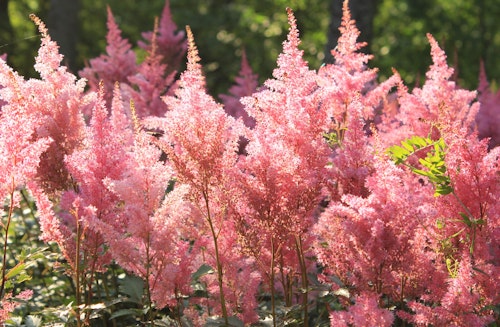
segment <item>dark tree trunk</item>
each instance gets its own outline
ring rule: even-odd
[[[3,47],[10,44],[13,38],[13,32],[8,12],[8,6],[9,0],[0,0],[0,47]],[[4,51],[0,48],[0,53],[1,55]]]
[[[377,5],[379,1],[377,0],[349,0],[349,7],[352,19],[356,20],[356,25],[361,32],[361,34],[357,41],[364,42],[368,42],[368,46],[362,49],[363,52],[369,52],[369,45],[373,35],[373,20],[376,13]],[[338,39],[340,35],[340,33],[338,29],[342,20],[342,14],[343,0],[330,0],[330,14],[331,20],[328,31],[328,42],[325,49],[325,63],[331,63],[333,59],[330,51],[335,48]]]
[[[47,24],[51,38],[57,42],[60,48],[60,53],[64,55],[63,65],[64,63],[71,71],[75,72],[78,68],[76,65],[77,54],[76,47],[79,31],[79,26],[78,15],[80,8],[80,0],[50,0],[50,6]]]

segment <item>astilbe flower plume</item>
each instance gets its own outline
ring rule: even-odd
[[[483,62],[481,62],[478,91],[478,99],[481,105],[478,113],[476,119],[477,126],[480,138],[490,138],[489,143],[490,148],[500,145],[500,89],[494,92],[491,88],[488,82]]]
[[[336,48],[332,50],[334,63],[325,65],[318,70],[317,77],[319,88],[317,92],[321,100],[318,109],[324,111],[330,119],[328,123],[328,132],[333,138],[331,145],[335,151],[331,177],[334,182],[331,188],[331,197],[337,200],[343,194],[353,193],[360,195],[366,191],[363,186],[364,180],[371,171],[370,158],[366,156],[368,140],[365,130],[369,130],[370,126],[378,117],[380,109],[389,96],[389,92],[400,80],[397,73],[379,85],[376,80],[377,69],[368,68],[367,64],[374,56],[359,52],[366,44],[357,41],[360,32],[351,16],[348,5],[348,1],[344,1],[342,22],[339,28],[341,34]]]
[[[416,300],[408,303],[414,315],[403,315],[411,322],[419,324],[470,326],[483,326],[494,320],[495,314],[490,308],[500,302],[500,286],[498,282],[500,275],[500,268],[498,257],[500,245],[499,228],[500,222],[498,196],[500,189],[500,178],[499,174],[500,154],[498,147],[488,152],[486,140],[480,141],[475,137],[471,137],[462,129],[447,135],[448,143],[446,165],[453,189],[453,194],[441,196],[434,202],[435,219],[440,225],[429,223],[428,228],[434,236],[429,244],[441,255],[438,266],[450,276],[440,284],[430,284],[425,296],[426,304]]]
[[[60,245],[69,262],[76,266],[75,260],[76,256],[74,243],[78,237],[82,237],[81,256],[90,272],[102,270],[111,260],[110,253],[105,250],[106,240],[102,232],[109,228],[124,233],[123,221],[117,219],[117,210],[118,197],[108,189],[105,180],[110,179],[119,179],[128,169],[127,163],[130,157],[129,153],[133,140],[131,130],[131,124],[124,115],[123,108],[117,84],[115,91],[115,97],[113,101],[112,114],[108,114],[104,98],[104,87],[101,83],[98,97],[93,106],[92,115],[90,125],[86,127],[85,137],[82,143],[82,147],[65,157],[65,164],[76,185],[74,190],[69,189],[61,196],[61,208],[60,215],[65,227],[70,229],[71,233],[76,233],[66,241],[70,244]],[[82,235],[77,235],[77,229],[83,231]],[[74,215],[79,210],[79,216]]]
[[[346,107],[352,99],[359,94],[364,95],[360,98],[363,105],[362,116],[365,120],[375,119],[376,110],[386,97],[389,90],[399,81],[399,77],[395,75],[391,77],[381,84],[377,84],[376,79],[378,70],[375,68],[368,68],[367,64],[374,56],[358,51],[367,45],[357,41],[360,32],[351,16],[348,5],[348,0],[344,0],[341,26],[339,27],[340,35],[336,48],[331,50],[334,59],[334,63],[322,66],[318,71],[318,82],[322,96],[322,109],[327,110],[330,117],[332,117],[332,129],[341,129],[346,120]]]
[[[37,137],[37,129],[41,127],[42,121],[39,116],[33,114],[29,99],[32,95],[26,81],[9,67],[3,58],[0,58],[0,169],[2,173],[0,177],[0,200],[4,204],[0,210],[1,218],[0,222],[3,242],[2,249],[3,258],[1,262],[2,272],[0,295],[0,324],[4,324],[15,308],[19,306],[21,301],[31,299],[33,292],[26,289],[15,296],[10,288],[5,287],[9,277],[4,273],[8,272],[7,248],[12,230],[11,220],[14,210],[20,207],[20,191],[25,187],[35,196],[39,195],[45,200],[45,204],[50,203],[36,181],[41,155],[49,148],[53,141],[50,137]],[[54,234],[58,234],[56,239],[62,239],[62,235],[55,230]],[[42,210],[48,208],[42,205]]]
[[[138,45],[149,52],[151,52],[153,47],[157,47],[156,53],[162,57],[162,63],[166,65],[167,68],[165,74],[166,76],[179,69],[187,49],[187,43],[184,31],[178,29],[172,18],[170,7],[170,1],[166,0],[160,19],[158,31],[150,31],[142,33],[142,36],[145,40],[145,42],[139,40]]]
[[[25,86],[26,81],[11,69],[4,61],[0,59],[0,98],[5,102],[0,109],[0,165],[2,173],[0,177],[0,198],[4,201],[7,196],[27,185],[36,186],[33,182],[36,178],[42,153],[47,150],[50,145],[53,141],[50,137],[36,138],[36,133],[41,124],[37,116],[32,114],[32,109],[28,100],[31,95]]]
[[[447,65],[446,55],[432,35],[427,34],[431,47],[431,54],[433,62],[426,74],[427,79],[421,88],[414,88],[411,94],[403,83],[399,82],[398,93],[399,108],[396,115],[384,118],[385,122],[378,126],[387,146],[397,144],[401,141],[414,135],[425,137],[429,136],[436,140],[442,134],[438,131],[440,124],[453,131],[460,130],[468,135],[475,131],[475,118],[479,109],[479,103],[473,102],[476,97],[476,92],[460,89],[452,79],[453,69]]]
[[[176,86],[175,79],[176,71],[170,71],[167,63],[162,63],[163,58],[158,49],[156,36],[157,28],[157,24],[155,24],[155,33],[151,41],[152,43],[148,51],[147,56],[143,62],[138,67],[136,73],[128,77],[128,84],[122,84],[122,88],[124,100],[128,99],[134,101],[135,110],[135,114],[140,118],[148,116],[163,116],[167,109],[165,102],[160,98],[166,95],[172,95]],[[171,72],[167,75],[167,69]]]
[[[2,156],[7,160],[12,157],[19,147],[23,147],[22,154],[23,159],[17,157],[16,161],[7,171],[15,167],[16,171],[24,175],[23,180],[27,182],[29,188],[37,202],[43,239],[47,241],[64,242],[64,237],[59,227],[59,223],[54,215],[50,199],[54,199],[62,191],[72,186],[71,178],[64,164],[64,157],[80,146],[85,124],[80,111],[89,101],[84,95],[85,80],[79,80],[60,65],[62,58],[58,51],[57,45],[50,37],[45,26],[35,15],[30,16],[37,25],[42,37],[42,43],[36,58],[35,69],[40,75],[40,79],[33,79],[25,80],[13,72],[2,60],[2,99],[8,103],[2,107],[3,116],[7,125],[3,130],[10,132],[3,137],[16,137],[16,142],[6,140],[2,143],[9,147],[12,155]],[[25,121],[14,129],[15,123]],[[36,177],[32,173],[32,169],[36,169]],[[10,111],[19,117],[14,118]]]
[[[361,327],[382,326],[389,327],[393,325],[394,317],[389,311],[382,309],[378,306],[378,296],[372,293],[363,293],[357,296],[354,299],[355,304],[349,307],[347,311],[335,311],[330,313],[331,327],[345,327],[352,326]]]
[[[104,83],[105,98],[107,107],[110,107],[114,86],[116,82],[123,83],[128,83],[128,77],[136,73],[137,71],[136,56],[129,41],[121,36],[121,31],[114,18],[110,7],[108,5],[107,10],[107,24],[108,32],[106,38],[107,42],[106,53],[89,61],[89,65],[79,72],[80,76],[87,79],[91,90],[97,92],[101,81]]]
[[[173,168],[176,179],[179,183],[189,185],[188,197],[202,218],[202,222],[191,228],[199,229],[200,237],[204,235],[212,240],[213,250],[209,255],[214,257],[211,262],[215,267],[220,298],[214,312],[227,318],[230,313],[238,314],[238,304],[225,297],[223,289],[232,282],[227,279],[233,275],[228,270],[237,269],[236,265],[226,265],[224,257],[231,254],[231,249],[237,245],[230,242],[223,241],[226,237],[226,229],[232,226],[226,223],[228,219],[228,203],[231,193],[228,188],[237,159],[238,141],[243,132],[243,124],[226,114],[222,106],[206,93],[204,77],[201,70],[198,53],[191,30],[187,27],[188,42],[189,46],[188,55],[187,70],[182,73],[174,96],[166,96],[164,99],[169,108],[164,118],[151,118],[145,121],[146,127],[160,130],[164,134],[157,143],[166,154]],[[249,290],[250,294],[255,294],[256,290]]]
[[[308,286],[307,273],[315,268],[305,259],[310,253],[312,240],[308,232],[313,224],[313,215],[322,196],[328,174],[326,170],[330,151],[323,137],[327,129],[329,119],[325,111],[319,110],[321,100],[317,95],[316,73],[308,68],[307,62],[303,60],[303,53],[298,47],[300,42],[293,12],[288,8],[288,16],[290,27],[287,39],[283,44],[283,51],[278,58],[278,66],[273,73],[274,78],[266,81],[263,88],[251,96],[242,99],[245,109],[255,121],[255,127],[247,133],[249,143],[246,148],[248,155],[241,158],[239,165],[241,173],[236,180],[240,193],[239,200],[242,204],[236,206],[237,217],[237,227],[247,254],[254,257],[271,292],[283,290],[286,305],[292,305],[293,285],[299,285],[305,290]],[[307,312],[307,300],[302,299],[302,304]],[[296,275],[301,276],[300,281],[296,280]]]
[[[315,229],[320,241],[318,248],[318,259],[325,267],[326,276],[338,276],[346,287],[353,290],[355,294],[370,293],[378,299],[382,297],[391,305],[402,305],[405,299],[420,296],[430,284],[440,285],[447,273],[435,269],[434,262],[437,258],[428,247],[427,225],[435,224],[435,209],[428,203],[433,201],[433,190],[419,182],[417,177],[396,167],[383,156],[374,156],[374,171],[366,180],[366,186],[369,192],[367,197],[344,195],[340,201],[331,203],[327,210],[320,217]],[[430,282],[428,276],[434,276]],[[336,289],[340,285],[332,284]],[[387,310],[385,306],[380,307]]]
[[[255,127],[255,122],[253,118],[249,116],[240,100],[241,98],[252,95],[257,90],[258,82],[257,74],[253,73],[247,59],[246,52],[243,51],[241,62],[241,68],[239,74],[235,80],[236,84],[230,87],[229,94],[223,94],[219,95],[224,104],[225,111],[230,115],[236,118],[241,117],[246,126],[250,128]]]
[[[492,311],[487,309],[492,303],[498,303],[498,264],[493,256],[497,253],[497,202],[492,199],[498,192],[498,153],[487,153],[486,143],[478,141],[474,126],[474,119],[479,105],[473,102],[476,93],[459,89],[451,79],[453,71],[446,65],[446,56],[429,34],[433,63],[422,88],[417,88],[410,94],[403,83],[399,81],[398,93],[399,109],[395,115],[384,117],[371,136],[363,135],[359,120],[350,120],[344,138],[333,159],[333,165],[342,167],[341,171],[358,170],[357,164],[363,161],[347,159],[364,158],[365,182],[353,186],[349,192],[332,202],[315,227],[319,239],[318,258],[325,267],[326,276],[338,276],[344,284],[356,294],[368,294],[373,299],[378,299],[380,309],[387,309],[390,305],[403,309],[408,305],[408,309],[396,311],[398,317],[418,325],[441,325],[460,324],[483,325],[492,320]],[[387,147],[415,135],[436,140],[441,136],[447,145],[445,163],[453,190],[452,194],[435,198],[432,184],[411,171],[397,168],[382,154]],[[332,313],[332,326],[343,321],[360,325],[364,314],[348,307],[348,312]],[[361,114],[363,108],[352,102],[347,105],[348,112]],[[456,300],[458,293],[463,300]],[[364,188],[365,192],[355,193]]]
[[[68,72],[66,67],[60,65],[62,57],[59,53],[57,44],[50,39],[45,26],[38,18],[32,16],[42,35],[42,44],[36,57],[35,70],[40,73],[41,79],[30,79],[24,85],[33,96],[25,98],[29,102],[28,106],[35,117],[39,118],[42,122],[36,132],[36,137],[42,138],[49,137],[54,141],[43,155],[38,172],[37,180],[49,195],[69,187],[71,183],[68,172],[64,166],[64,156],[71,154],[73,150],[79,147],[82,137],[85,124],[81,112],[82,108],[86,106],[89,101],[84,94],[85,80],[79,80],[72,74]]]
[[[136,130],[134,145],[129,154],[126,172],[117,177],[110,176],[104,181],[109,191],[120,200],[121,209],[116,212],[115,220],[121,223],[121,229],[116,228],[111,221],[106,221],[101,230],[108,244],[112,256],[121,267],[141,278],[146,282],[146,293],[148,300],[154,302],[160,309],[166,306],[176,307],[181,298],[190,293],[190,277],[195,268],[190,265],[190,242],[193,238],[192,233],[187,226],[192,226],[196,215],[190,214],[190,207],[185,199],[188,187],[180,185],[169,191],[169,186],[174,180],[173,170],[168,163],[160,160],[161,152],[151,141],[151,136],[140,130]]]

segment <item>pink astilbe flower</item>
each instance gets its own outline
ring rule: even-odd
[[[446,283],[429,288],[425,298],[426,304],[415,301],[409,303],[414,315],[406,316],[409,321],[422,325],[431,324],[437,325],[482,326],[496,319],[491,307],[499,303],[500,286],[498,282],[500,275],[500,265],[498,259],[500,244],[500,227],[498,195],[500,192],[500,178],[499,174],[500,152],[498,147],[487,153],[487,140],[478,141],[474,134],[467,137],[465,132],[447,136],[450,140],[447,148],[446,165],[453,188],[453,194],[436,198],[434,206],[437,214],[435,219],[440,221],[441,228],[429,225],[434,231],[433,246],[442,256],[441,262],[446,262],[442,269],[447,269],[450,275]]]
[[[376,84],[377,69],[371,69],[367,67],[367,63],[374,57],[358,51],[367,44],[357,42],[360,33],[351,17],[347,0],[343,4],[343,15],[341,25],[339,28],[341,35],[338,41],[337,47],[331,51],[334,59],[334,63],[325,65],[318,70],[318,82],[322,96],[321,109],[327,111],[332,120],[332,129],[337,130],[344,128],[344,124],[346,120],[346,107],[359,93],[364,95],[360,98],[363,105],[362,116],[365,120],[374,119],[376,110],[386,97],[388,92],[399,80],[399,76],[395,75],[390,78],[380,85]]]
[[[433,191],[430,187],[420,184],[417,177],[396,167],[384,157],[374,157],[374,171],[365,182],[370,194],[365,198],[345,194],[339,202],[332,203],[320,218],[315,230],[319,237],[318,254],[319,261],[325,266],[327,274],[338,276],[347,286],[351,286],[358,292],[371,292],[385,298],[389,305],[401,305],[403,299],[421,296],[427,288],[444,281],[447,274],[437,268],[433,262],[439,258],[429,248],[429,238],[433,236],[427,234],[428,226],[435,225],[436,211],[429,202],[433,203]],[[433,277],[429,283],[429,276]]]
[[[128,77],[136,73],[137,69],[135,53],[131,50],[131,45],[127,39],[122,38],[120,30],[114,18],[109,5],[107,8],[107,24],[108,32],[106,38],[107,42],[106,53],[89,61],[89,65],[79,72],[80,76],[88,80],[88,84],[93,92],[98,90],[100,81],[104,81],[104,89],[106,98],[106,105],[109,109],[111,102],[115,82],[124,83],[128,83]]]
[[[176,72],[174,71],[166,75],[168,64],[162,64],[162,56],[157,51],[156,38],[153,38],[153,43],[146,58],[138,67],[137,73],[128,77],[129,84],[123,84],[124,98],[128,98],[134,101],[136,115],[140,118],[148,116],[163,116],[167,109],[167,106],[161,98],[166,95],[172,95],[176,85],[174,80]]]
[[[330,326],[335,327],[346,327],[350,326],[363,327],[379,326],[381,327],[385,326],[390,327],[394,321],[394,317],[390,311],[386,309],[381,309],[378,305],[378,296],[371,293],[363,293],[355,297],[355,304],[349,307],[348,311],[337,311],[330,313],[330,319],[331,323]]]
[[[17,296],[13,297],[11,293],[6,293],[0,301],[0,324],[5,325],[6,321],[9,319],[10,315],[15,309],[21,305],[21,301],[25,301],[31,299],[33,295],[33,290],[25,290],[18,294]]]
[[[366,195],[364,188],[364,181],[372,169],[371,162],[368,136],[365,131],[373,121],[378,120],[377,116],[383,104],[387,102],[391,88],[401,80],[397,73],[381,84],[376,83],[377,69],[371,69],[366,65],[373,56],[358,51],[366,45],[357,41],[360,33],[351,17],[348,5],[348,1],[344,1],[342,22],[339,29],[341,33],[337,47],[331,51],[335,60],[333,64],[329,64],[320,68],[317,74],[318,96],[321,99],[318,110],[324,111],[330,119],[328,123],[329,134],[332,139],[331,145],[335,152],[333,157],[331,197],[337,201],[342,194]]]
[[[303,60],[303,53],[298,47],[300,42],[295,19],[291,10],[288,10],[290,29],[287,39],[283,44],[283,51],[278,58],[278,66],[273,73],[274,79],[267,80],[261,90],[242,100],[246,110],[256,122],[255,126],[248,134],[249,143],[246,149],[248,153],[239,164],[242,173],[237,179],[242,204],[237,206],[238,217],[237,224],[245,251],[255,258],[271,292],[282,288],[287,306],[291,304],[292,284],[297,285],[297,276],[301,276],[300,285],[307,290],[307,271],[314,269],[305,258],[309,255],[312,239],[308,233],[313,223],[313,215],[322,196],[328,173],[326,169],[330,151],[323,137],[327,129],[329,119],[325,111],[319,110],[320,99],[317,95],[316,73],[308,68],[307,62]],[[307,302],[302,300],[306,307]]]
[[[387,146],[398,144],[401,140],[416,135],[427,137],[438,138],[440,134],[437,129],[441,125],[455,131],[460,130],[468,135],[475,131],[475,118],[479,108],[479,102],[472,103],[476,97],[476,92],[460,89],[452,79],[453,71],[446,63],[446,55],[432,36],[428,34],[427,36],[431,45],[431,55],[434,62],[426,74],[427,78],[422,88],[416,88],[410,93],[401,82],[398,89],[399,110],[392,120],[378,126],[382,133]]]
[[[479,111],[476,117],[476,121],[480,138],[490,138],[489,143],[489,147],[492,148],[500,144],[500,90],[497,90],[496,93],[492,90],[490,88],[484,67],[484,63],[481,61],[478,91],[479,95],[478,97],[481,104]]]
[[[431,325],[436,326],[478,326],[476,327],[486,326],[495,320],[491,310],[485,310],[485,304],[490,302],[484,300],[483,296],[488,290],[482,289],[482,285],[477,283],[477,279],[482,272],[478,272],[472,265],[467,255],[460,265],[457,275],[449,280],[445,287],[446,289],[445,293],[440,301],[440,305],[434,307],[426,305],[419,301],[412,301],[408,303],[408,307],[415,313],[411,315],[399,312],[399,316],[407,320],[417,326],[427,326]],[[498,302],[498,292],[496,295],[496,305]]]
[[[191,214],[185,198],[188,189],[184,186],[177,186],[166,195],[167,190],[174,177],[172,168],[167,163],[160,161],[161,151],[151,143],[150,136],[142,132],[138,132],[135,137],[135,142],[131,157],[127,164],[129,169],[118,179],[110,178],[106,180],[106,185],[123,204],[123,209],[117,214],[116,219],[121,222],[121,229],[114,228],[112,222],[107,222],[101,230],[107,241],[114,259],[126,270],[140,277],[147,282],[147,293],[152,301],[160,308],[167,306],[174,307],[182,297],[189,294],[190,277],[193,271],[188,256],[190,252],[190,246],[189,242],[193,237],[188,227],[193,225],[191,220],[197,216]]]
[[[35,115],[31,115],[31,109],[26,98],[29,94],[23,93],[27,90],[20,88],[24,85],[25,81],[19,76],[2,60],[0,60],[0,98],[6,103],[1,107],[0,114],[0,165],[2,173],[0,176],[0,197],[2,201],[10,194],[23,187],[28,183],[33,185],[32,181],[36,178],[41,154],[48,149],[52,141],[49,137],[35,139],[36,133],[41,124]]]
[[[37,18],[32,16],[42,35],[42,44],[36,57],[35,70],[40,73],[41,80],[31,79],[23,83],[24,92],[30,95],[25,97],[32,114],[42,121],[36,132],[36,137],[41,138],[50,137],[54,141],[42,156],[37,178],[38,182],[43,188],[49,194],[68,188],[72,184],[69,175],[64,165],[64,157],[80,146],[85,124],[80,110],[87,105],[88,100],[84,95],[85,81],[76,79],[74,75],[68,72],[66,67],[60,65],[62,58],[58,51],[57,44],[49,38],[45,25]]]
[[[23,179],[37,201],[40,217],[40,223],[42,231],[42,238],[47,241],[62,242],[64,237],[59,228],[59,223],[55,217],[49,199],[61,191],[71,186],[70,176],[64,164],[64,156],[72,153],[81,143],[84,127],[84,122],[80,110],[86,105],[87,101],[83,94],[84,90],[84,81],[67,72],[66,68],[60,66],[62,57],[59,53],[56,43],[51,40],[43,23],[37,17],[32,16],[33,21],[37,24],[42,37],[42,43],[36,58],[35,68],[40,74],[41,79],[31,79],[26,81],[13,72],[3,61],[1,65],[2,99],[8,103],[2,107],[2,114],[6,124],[2,131],[10,131],[2,137],[15,137],[15,141],[6,139],[2,144],[6,145],[12,154],[22,147],[20,156],[4,171],[8,171],[12,168],[24,175]],[[6,153],[5,160],[15,157]],[[32,169],[36,169],[36,177],[32,173]],[[19,126],[15,127],[18,122]]]
[[[232,227],[226,223],[228,208],[228,199],[231,194],[228,188],[237,159],[238,140],[243,131],[243,124],[225,113],[223,107],[214,100],[206,91],[204,77],[202,73],[197,49],[190,28],[187,29],[189,46],[188,55],[187,70],[182,73],[174,96],[166,96],[164,99],[169,108],[164,118],[149,119],[145,122],[147,127],[161,130],[164,134],[157,144],[166,152],[169,161],[174,169],[176,179],[180,183],[189,185],[190,189],[188,197],[203,219],[203,223],[195,227],[200,230],[200,234],[210,238],[214,246],[214,252],[210,254],[215,257],[220,299],[214,313],[227,317],[229,313],[238,313],[238,308],[231,303],[225,303],[223,288],[229,283],[227,279],[226,270],[231,268],[224,266],[224,257],[230,249],[220,248],[219,240],[223,238],[227,228]]]
[[[345,117],[344,128],[337,137],[339,138],[339,146],[334,148],[334,154],[332,160],[331,176],[334,184],[329,186],[332,190],[331,195],[332,200],[339,200],[338,197],[344,194],[350,194],[360,196],[367,196],[367,191],[365,184],[365,180],[373,171],[373,149],[370,144],[370,140],[364,128],[365,122],[362,116],[363,105],[359,96],[353,99],[350,103],[346,104]]]
[[[57,228],[58,224],[52,211],[52,206],[47,196],[36,181],[39,172],[41,156],[51,145],[53,141],[50,137],[37,138],[37,132],[43,122],[33,109],[29,100],[32,96],[31,89],[26,86],[27,82],[10,68],[4,61],[0,59],[0,98],[4,103],[0,109],[0,169],[2,173],[0,177],[0,198],[2,202],[9,196],[11,209],[18,207],[20,197],[16,195],[18,190],[26,187],[39,202],[38,209],[41,216],[46,218],[41,221],[41,228],[45,235],[49,233],[53,236],[53,240],[61,241],[64,237]]]
[[[157,52],[162,58],[162,62],[167,65],[166,75],[169,75],[173,72],[178,70],[186,52],[187,48],[187,43],[184,31],[178,30],[176,25],[172,19],[170,8],[170,1],[166,0],[165,3],[160,20],[158,32],[156,36],[156,31],[152,31],[141,33],[146,42],[139,41],[138,45],[149,52],[154,47],[156,42]]]
[[[68,228],[75,233],[78,226],[84,230],[81,247],[87,263],[85,268],[91,270],[100,270],[111,261],[110,253],[105,251],[105,242],[101,225],[106,223],[106,227],[123,232],[123,222],[117,219],[117,209],[118,197],[108,189],[104,182],[107,179],[119,179],[128,169],[127,162],[130,158],[126,150],[131,148],[133,140],[131,130],[131,123],[127,124],[123,115],[120,96],[116,85],[112,114],[110,118],[104,100],[104,90],[102,84],[97,99],[94,104],[90,124],[86,129],[85,137],[81,148],[65,158],[66,166],[77,186],[74,191],[70,190],[63,194],[61,204],[61,217]],[[60,244],[65,249],[70,262],[74,261],[74,247]],[[73,212],[80,211],[79,217],[74,217]],[[78,234],[67,241],[72,242],[75,237],[80,237]],[[75,203],[79,208],[74,208]],[[75,218],[82,220],[77,222]]]
[[[252,95],[257,89],[258,83],[258,79],[257,75],[253,73],[247,59],[245,51],[242,56],[241,68],[239,74],[240,75],[235,78],[236,84],[229,89],[229,94],[223,94],[219,95],[224,104],[225,111],[230,115],[236,118],[241,117],[246,126],[250,128],[255,127],[255,122],[253,118],[249,116],[240,100],[241,98]]]

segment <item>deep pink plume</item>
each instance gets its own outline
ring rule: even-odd
[[[252,95],[257,90],[258,82],[257,75],[253,73],[246,56],[246,54],[243,50],[240,73],[235,80],[236,84],[229,89],[229,94],[223,94],[219,95],[224,104],[225,111],[230,115],[236,118],[241,117],[246,126],[250,128],[254,127],[255,123],[254,119],[252,119],[244,109],[244,107],[240,100],[241,98]]]
[[[110,105],[115,83],[127,83],[130,76],[137,72],[136,58],[135,54],[132,50],[131,45],[127,39],[122,38],[120,30],[114,18],[110,7],[108,5],[107,10],[107,24],[108,32],[106,38],[107,42],[106,53],[89,61],[89,65],[79,72],[80,76],[87,79],[91,90],[96,91],[99,89],[99,83],[103,80],[106,99],[106,104],[109,108]]]
[[[160,19],[158,32],[152,31],[141,33],[146,42],[139,41],[138,43],[140,47],[150,52],[154,46],[153,43],[156,43],[157,50],[157,54],[162,57],[162,63],[167,65],[166,75],[178,70],[186,52],[187,48],[187,43],[184,31],[178,30],[176,25],[173,20],[170,9],[170,1],[166,0]]]

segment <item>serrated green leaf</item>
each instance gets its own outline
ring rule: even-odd
[[[24,271],[22,272],[16,276],[16,283],[19,284],[25,281],[31,280],[31,276],[29,275]]]
[[[418,136],[414,136],[412,139],[412,142],[419,148],[423,148],[427,146],[432,143],[432,140],[431,140],[427,138],[423,138]]]
[[[451,187],[447,186],[442,187],[438,186],[437,188],[436,186],[436,190],[434,194],[435,197],[442,195],[446,195],[452,193],[453,191],[453,189]]]
[[[412,146],[408,141],[402,141],[401,144],[404,149],[408,150],[409,153],[414,152],[415,148],[414,150],[413,144]]]
[[[413,172],[419,175],[430,177],[432,175],[427,171],[419,169],[412,169]]]
[[[433,162],[430,162],[426,159],[420,158],[419,161],[422,165],[428,168],[430,168],[434,166],[432,163]]]
[[[5,276],[6,279],[10,279],[21,273],[22,271],[26,269],[26,264],[24,263],[18,263],[18,264],[9,270]]]

